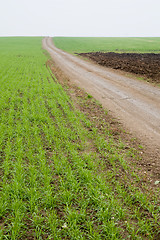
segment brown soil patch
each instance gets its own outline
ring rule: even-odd
[[[148,79],[148,81],[158,84],[160,83],[160,54],[148,53],[143,54],[133,53],[118,53],[110,52],[106,53],[100,52],[92,52],[88,53],[82,53],[78,54],[78,55],[89,58],[100,65],[113,68],[113,69],[117,69],[136,74]]]
[[[70,96],[76,107],[87,116],[90,120],[98,129],[101,134],[105,128],[109,128],[114,140],[118,142],[121,138],[125,145],[124,151],[128,151],[128,150],[132,149],[132,153],[130,157],[128,157],[128,164],[134,168],[136,164],[136,171],[141,178],[141,185],[147,184],[145,185],[152,191],[153,188],[158,190],[159,184],[155,186],[155,181],[160,179],[160,175],[159,156],[156,152],[152,151],[146,147],[141,148],[142,144],[139,140],[134,138],[132,134],[125,131],[121,123],[118,122],[118,120],[114,119],[113,116],[106,112],[102,107],[102,105],[97,102],[89,95],[83,90],[78,87],[70,81],[56,64],[53,60],[48,60],[47,65],[52,71],[58,81],[64,88]]]

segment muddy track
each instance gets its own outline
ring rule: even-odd
[[[151,84],[136,80],[136,79],[129,78],[115,71],[81,59],[80,58],[67,53],[55,47],[52,41],[52,38],[43,38],[43,48],[47,50],[50,54],[53,59],[66,75],[72,81],[78,86],[84,89],[96,99],[102,103],[103,107],[107,108],[115,118],[117,118],[123,125],[126,130],[133,133],[133,135],[141,140],[143,144],[159,155],[160,151],[160,88],[152,86]]]

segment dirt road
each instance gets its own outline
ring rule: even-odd
[[[118,73],[115,71],[81,59],[81,58],[71,55],[59,49],[54,46],[51,38],[43,38],[43,48],[47,50],[50,54],[53,59],[57,64],[69,78],[72,81],[80,87],[84,89],[96,99],[102,103],[103,107],[107,108],[115,118],[122,122],[124,126],[128,131],[132,132],[134,136],[139,138],[142,142],[144,144],[150,148],[158,153],[160,150],[160,88],[155,87],[148,83],[134,79],[126,77],[122,74]]]

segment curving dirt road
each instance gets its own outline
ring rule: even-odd
[[[160,150],[160,88],[154,87],[150,84],[145,82],[130,78],[124,76],[124,75],[112,70],[84,60],[80,58],[67,53],[55,47],[51,38],[43,38],[43,48],[47,50],[50,54],[53,59],[71,81],[75,82],[78,86],[84,89],[96,99],[101,102],[104,107],[111,111],[112,115],[120,120],[123,124],[126,129],[131,132],[143,142],[147,146],[158,153]]]

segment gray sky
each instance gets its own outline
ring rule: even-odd
[[[54,36],[121,36],[154,36],[160,37],[160,0],[42,0],[0,0],[0,36],[47,36],[45,35]]]

